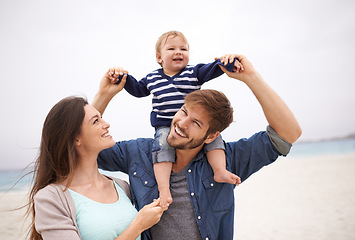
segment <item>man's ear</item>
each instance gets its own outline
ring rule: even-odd
[[[159,64],[162,64],[162,60],[161,55],[160,53],[156,52],[156,59]]]
[[[212,142],[219,136],[220,132],[218,130],[217,132],[209,134],[205,140],[205,144],[206,142],[207,144]]]

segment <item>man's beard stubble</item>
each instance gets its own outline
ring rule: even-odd
[[[206,139],[207,138],[207,134],[202,138],[196,140],[192,139],[189,142],[185,143],[178,144],[174,144],[174,140],[177,139],[173,136],[170,136],[170,131],[166,140],[168,144],[172,147],[176,149],[184,150],[197,148],[198,147],[202,145]]]

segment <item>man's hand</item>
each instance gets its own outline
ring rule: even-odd
[[[238,58],[238,55],[234,54],[226,54],[219,58],[215,58],[215,60],[220,59],[221,63],[225,65],[229,64],[234,62],[234,65],[233,72],[239,72],[237,73],[244,71],[244,68],[242,64]],[[235,63],[234,61],[235,59]]]
[[[256,77],[261,78],[261,77],[257,71],[254,68],[250,61],[243,55],[234,54],[232,55],[226,55],[223,57],[224,61],[231,61],[229,60],[233,57],[235,57],[239,59],[239,61],[243,67],[243,71],[239,71],[229,72],[225,67],[221,66],[220,66],[223,72],[225,72],[229,77],[237,79],[246,83],[249,81],[253,80]],[[221,57],[221,61],[222,63],[222,59]]]

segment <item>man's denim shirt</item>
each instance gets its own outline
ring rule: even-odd
[[[233,239],[234,217],[234,194],[233,192],[235,185],[215,182],[213,171],[207,160],[205,152],[201,151],[193,161],[187,171],[187,181],[190,197],[195,214],[197,223],[203,239],[221,239],[226,240]],[[159,196],[156,180],[155,180],[151,154],[153,139],[141,138],[140,139],[118,142],[111,148],[102,151],[99,156],[98,160],[99,168],[110,171],[121,171],[128,174],[134,203],[138,210],[150,203]],[[231,142],[225,143],[227,169],[237,175],[244,181],[252,174],[256,172],[263,167],[275,161],[281,155],[286,155],[292,145],[286,142],[283,146],[289,148],[281,154],[280,149],[275,142],[275,132],[268,126],[268,132],[261,132],[254,134],[250,139],[242,139],[236,142]],[[149,232],[145,231],[142,235],[142,239],[150,239]],[[278,138],[282,140],[276,133],[276,143]]]

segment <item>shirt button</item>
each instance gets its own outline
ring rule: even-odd
[[[206,236],[205,240],[209,240],[208,236],[207,238]]]
[[[194,196],[194,193],[192,191],[191,196]]]
[[[133,175],[137,175],[137,172],[134,172]]]
[[[146,181],[144,183],[146,186],[148,182]]]
[[[212,183],[209,185],[212,187],[215,185]]]
[[[202,219],[201,218],[201,216],[198,216],[198,220]]]
[[[191,173],[191,169],[188,169],[188,172]]]

